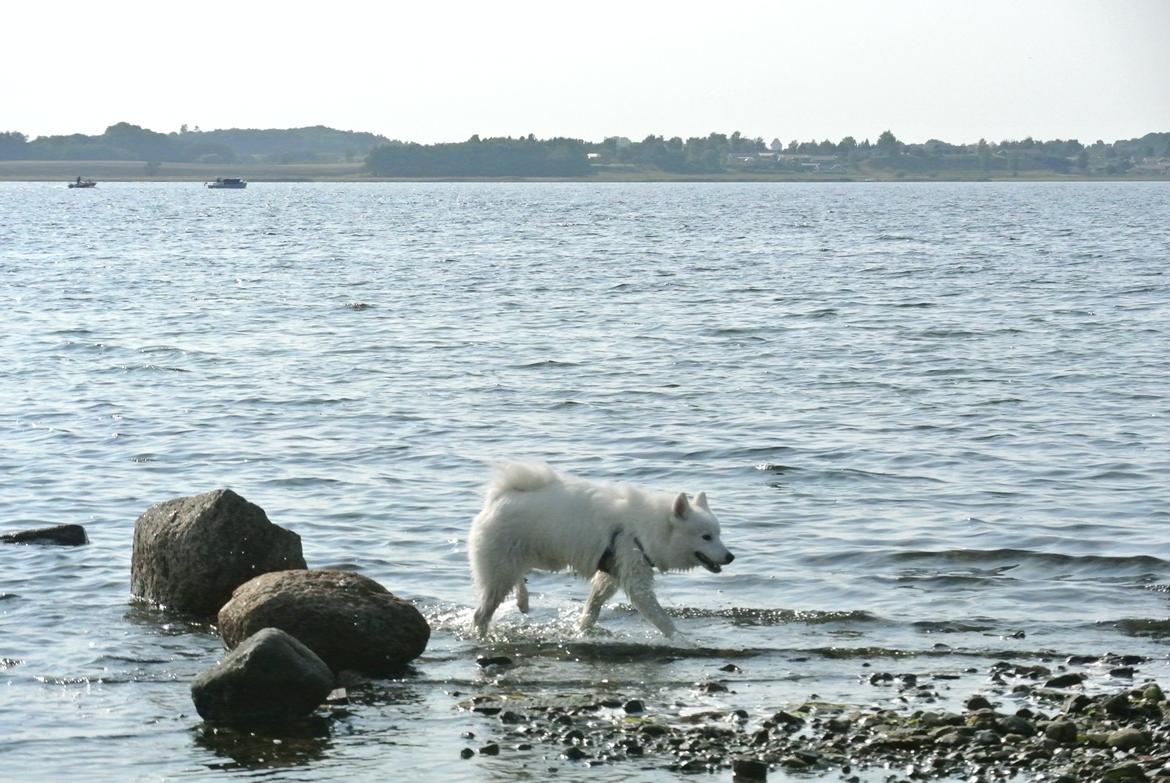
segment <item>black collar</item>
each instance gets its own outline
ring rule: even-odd
[[[611,535],[609,544],[598,561],[597,570],[610,574],[614,574],[616,545],[618,537],[624,532],[621,527],[615,529]],[[648,557],[645,548],[637,537],[633,535],[633,540],[634,544],[639,551],[647,565],[652,569],[656,567],[652,560]]]
[[[648,556],[645,549],[637,537],[633,537],[635,545],[641,553],[644,560],[653,570],[656,567],[652,560]]]

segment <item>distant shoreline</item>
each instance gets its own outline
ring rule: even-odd
[[[147,164],[142,161],[0,161],[0,181],[57,182],[64,184],[80,176],[107,182],[181,182],[204,183],[225,176],[242,177],[254,183],[269,182],[584,182],[611,183],[660,182],[696,183],[745,182],[1022,182],[1143,181],[1170,182],[1170,177],[1142,175],[1091,176],[1022,171],[1017,175],[974,176],[966,172],[937,172],[935,176],[899,176],[894,172],[873,171],[853,175],[801,173],[769,171],[751,172],[736,171],[702,175],[676,174],[650,169],[605,170],[601,167],[587,177],[377,177],[365,173],[362,163],[292,164],[247,164],[228,166],[215,164],[159,163],[153,174],[147,172]]]

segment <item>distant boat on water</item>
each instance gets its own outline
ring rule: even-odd
[[[240,189],[245,188],[247,184],[246,180],[239,178],[218,178],[214,181],[205,183],[207,188],[220,189]]]
[[[96,181],[78,176],[76,180],[68,184],[68,188],[91,188],[96,187]]]

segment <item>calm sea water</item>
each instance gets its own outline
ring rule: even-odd
[[[64,522],[85,524],[93,543],[81,549],[0,545],[0,779],[381,781],[412,773],[433,779],[604,778],[547,747],[461,761],[458,751],[498,736],[499,723],[459,708],[468,696],[503,691],[634,695],[668,715],[729,706],[760,716],[813,697],[853,704],[907,704],[907,694],[868,683],[871,671],[959,674],[935,684],[943,707],[975,691],[997,693],[986,667],[1003,658],[1058,667],[1069,655],[1142,654],[1137,680],[1168,673],[1170,562],[1170,282],[1170,187],[1160,184],[252,184],[246,191],[212,191],[193,184],[102,184],[89,192],[52,184],[0,184],[0,532]],[[133,520],[155,501],[230,486],[301,537],[310,566],[356,569],[418,603],[435,632],[412,677],[369,684],[310,737],[247,744],[210,736],[193,710],[188,683],[223,655],[214,631],[130,601],[129,568]],[[532,616],[505,609],[490,644],[472,640],[465,535],[493,457],[541,458],[564,470],[674,490],[707,491],[737,561],[720,576],[699,572],[661,577],[659,593],[691,640],[673,648],[621,602],[602,613],[603,634],[581,638],[571,628],[587,586],[565,574],[534,576]],[[483,653],[511,655],[516,667],[484,674],[474,660]],[[671,773],[626,763],[604,774],[670,780]],[[1089,688],[1120,687],[1104,666],[1088,666]],[[733,693],[699,693],[694,683],[721,679]]]

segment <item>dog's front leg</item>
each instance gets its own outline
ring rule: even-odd
[[[592,588],[579,619],[579,628],[583,631],[592,627],[597,621],[601,608],[617,590],[620,583],[609,574],[599,569],[592,578]]]
[[[622,586],[636,609],[667,637],[673,636],[677,630],[673,622],[659,603],[653,589],[653,573],[650,567],[640,560],[627,564],[622,571]]]

